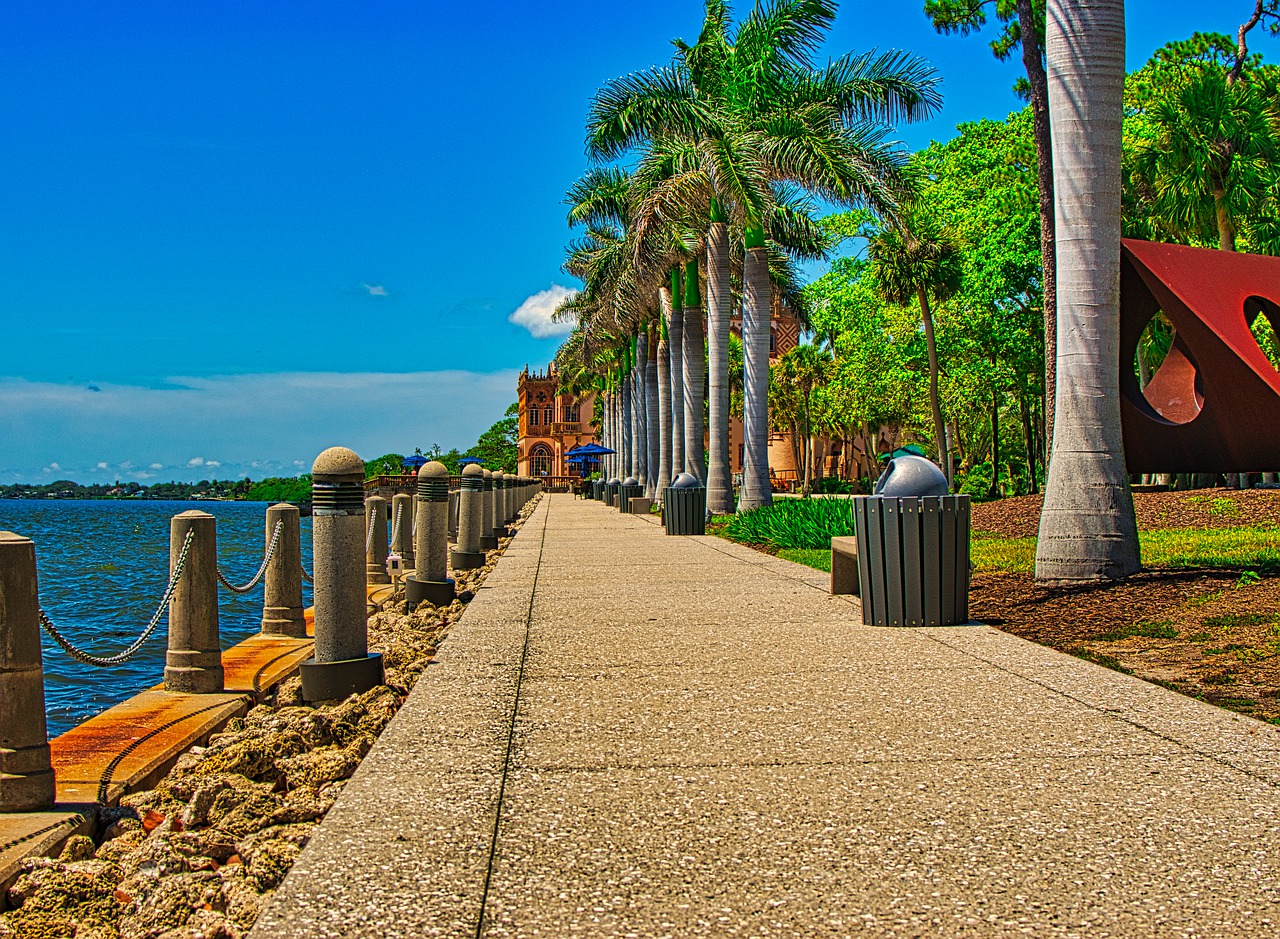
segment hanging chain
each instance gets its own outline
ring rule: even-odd
[[[267,570],[270,561],[277,548],[282,533],[283,519],[276,523],[271,541],[266,551],[260,567],[251,580],[243,586],[237,586],[231,583],[220,567],[217,568],[217,578],[224,588],[234,593],[241,594],[247,593],[255,587],[263,578]]]
[[[151,637],[168,605],[184,570],[195,529],[189,529],[187,533],[171,577],[158,607],[140,636],[124,651],[108,657],[98,657],[79,649],[58,631],[42,607],[39,611],[40,625],[63,650],[82,663],[96,667],[109,667],[121,664],[132,658]]]
[[[375,523],[377,520],[377,513],[370,513],[369,521],[366,535],[365,554],[367,556],[371,550]]]
[[[397,504],[393,525],[391,539],[391,545],[393,551],[399,542],[402,511],[403,511],[403,502]]]
[[[304,566],[301,569],[301,574],[304,580],[308,583],[313,583],[313,576],[308,572]]]

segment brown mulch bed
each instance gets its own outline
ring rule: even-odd
[[[1185,694],[1275,723],[1280,723],[1280,576],[1255,579],[1232,570],[1156,570],[1140,573],[1123,584],[1058,588],[1037,587],[1030,575],[983,571],[974,575],[970,605],[972,617],[1019,636],[1164,685]]]
[[[1179,492],[1141,492],[1133,494],[1139,530],[1182,528],[1223,528],[1280,522],[1280,490],[1268,489],[1239,490],[1204,489]],[[1029,537],[1036,536],[1043,499],[1039,494],[1003,499],[986,503],[975,503],[972,507],[972,525],[975,530],[1005,537]]]

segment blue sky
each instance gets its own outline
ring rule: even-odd
[[[516,372],[551,359],[559,338],[546,335],[545,313],[573,282],[558,270],[566,237],[562,192],[584,168],[582,125],[590,95],[604,80],[669,59],[671,38],[695,39],[702,12],[698,0],[470,4],[377,0],[354,3],[283,0],[194,4],[132,0],[118,4],[67,1],[3,5],[0,31],[0,482],[260,476],[299,472],[323,447],[344,443],[367,457],[432,445],[466,447],[514,400]],[[1019,105],[1010,91],[1019,64],[996,62],[982,37],[939,37],[922,14],[922,0],[847,1],[825,53],[899,47],[927,56],[943,76],[945,107],[929,124],[900,128],[899,137],[912,147],[951,136],[957,121],[1002,116]],[[1253,3],[1132,2],[1128,3],[1129,67],[1140,65],[1158,45],[1198,30],[1234,31]],[[1254,46],[1272,56],[1271,38],[1257,36]]]

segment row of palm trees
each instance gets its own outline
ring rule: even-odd
[[[587,129],[587,153],[596,164],[568,193],[569,221],[586,229],[570,246],[565,270],[581,279],[585,288],[558,311],[577,325],[561,356],[560,369],[603,393],[605,441],[619,452],[609,470],[636,476],[655,496],[678,471],[690,472],[706,483],[711,512],[743,511],[771,503],[768,458],[768,400],[770,337],[775,300],[804,320],[795,263],[824,257],[833,242],[814,221],[812,197],[843,206],[867,206],[887,221],[898,217],[909,192],[904,151],[886,139],[892,122],[925,118],[939,107],[938,77],[925,61],[904,53],[848,55],[819,67],[813,57],[835,18],[835,0],[777,0],[757,5],[736,25],[725,2],[707,0],[702,31],[693,46],[677,40],[671,63],[612,80],[592,100]],[[729,461],[729,339],[735,310],[739,312],[743,350],[744,481],[735,507]],[[703,453],[704,386],[708,453]]]

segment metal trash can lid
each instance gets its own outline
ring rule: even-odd
[[[622,484],[619,479],[615,477],[609,480],[605,485],[614,486],[618,486]]]
[[[696,477],[691,474],[682,472],[671,482],[670,488],[684,489],[687,488],[699,488],[700,484]]]
[[[638,480],[634,477],[627,477],[622,483],[621,485],[630,487],[634,487],[639,485]]]
[[[949,488],[945,475],[940,467],[924,457],[907,454],[892,459],[876,483],[874,495],[894,498],[901,497],[920,497],[949,495]]]

